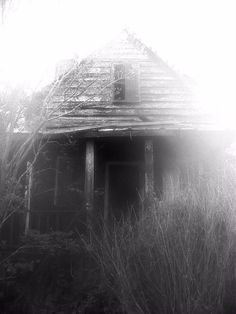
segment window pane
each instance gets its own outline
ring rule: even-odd
[[[114,83],[114,100],[124,100],[125,98],[125,65],[123,64],[116,64],[114,68],[114,78],[115,82]]]

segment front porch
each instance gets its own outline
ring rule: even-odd
[[[187,183],[189,176],[196,176],[199,172],[201,141],[189,137],[165,136],[147,137],[143,136],[131,137],[113,137],[91,138],[65,137],[47,140],[33,167],[28,163],[28,173],[26,181],[25,208],[24,214],[17,214],[18,218],[13,219],[7,228],[12,242],[16,240],[18,233],[28,233],[32,229],[45,233],[53,231],[62,231],[67,232],[76,228],[80,232],[86,231],[88,224],[95,223],[101,219],[108,222],[114,219],[120,220],[133,212],[136,216],[140,209],[151,205],[153,198],[160,199],[171,197],[173,190]]]
[[[28,194],[30,205],[28,209],[28,224],[25,229],[26,234],[30,228],[45,232],[55,230],[71,230],[76,223],[80,222],[80,230],[92,219],[93,221],[100,218],[107,220],[114,218],[121,219],[131,211],[138,211],[148,200],[160,186],[157,186],[154,174],[156,161],[154,139],[146,138],[102,138],[98,139],[77,139],[70,145],[66,143],[48,144],[47,151],[42,153],[31,174],[31,179],[29,179]]]

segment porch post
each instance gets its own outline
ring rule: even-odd
[[[30,227],[30,222],[31,200],[32,184],[33,178],[33,174],[32,163],[28,162],[27,163],[26,175],[25,192],[25,207],[26,211],[25,222],[25,229],[24,231],[25,235],[28,234]]]
[[[151,139],[145,139],[144,145],[145,163],[145,202],[146,206],[150,206],[151,205],[154,189],[154,173],[153,166],[154,162],[153,153],[153,140]]]
[[[85,204],[87,213],[89,217],[90,217],[93,211],[94,195],[94,141],[92,140],[87,140],[86,143],[86,150],[85,155],[86,153],[85,160],[85,199],[86,203]]]

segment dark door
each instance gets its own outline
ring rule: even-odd
[[[140,178],[141,174],[139,164],[131,163],[124,163],[110,163],[107,168],[107,172],[106,192],[107,204],[105,204],[105,210],[110,218],[115,218],[118,220],[127,217],[128,214],[138,213],[137,212],[140,206],[141,196],[141,182]]]

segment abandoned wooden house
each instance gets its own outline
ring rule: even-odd
[[[57,82],[47,101],[47,110],[50,114],[43,129],[44,144],[33,168],[30,168],[28,176],[28,196],[27,213],[25,219],[25,230],[36,229],[45,232],[52,230],[71,230],[73,224],[86,224],[86,217],[102,217],[108,221],[114,218],[118,220],[132,212],[138,213],[139,209],[148,206],[150,200],[154,198],[160,200],[173,197],[175,190],[190,183],[191,178],[198,179],[205,162],[211,162],[218,150],[220,140],[214,141],[217,131],[196,106],[193,94],[187,81],[172,69],[139,40],[124,30],[116,39],[78,64],[72,61],[62,66],[57,70]]]

